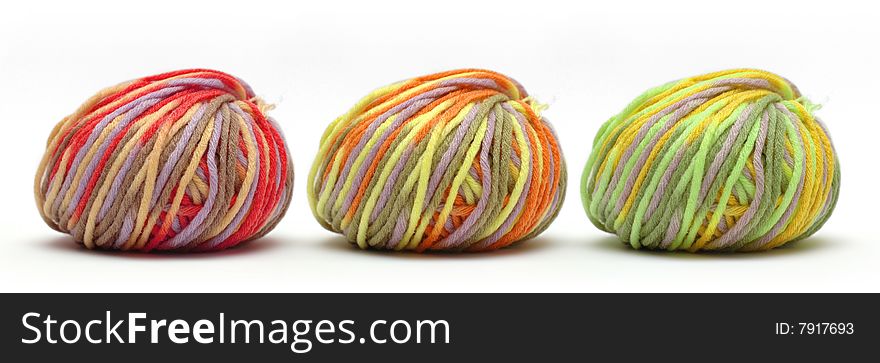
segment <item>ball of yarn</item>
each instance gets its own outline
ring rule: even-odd
[[[100,91],[56,125],[49,137],[46,150],[35,177],[35,193],[37,205],[46,223],[56,230],[70,234],[78,242],[89,248],[149,251],[153,250],[202,251],[225,249],[262,236],[276,225],[288,207],[292,191],[293,171],[284,139],[276,123],[263,114],[270,107],[257,98],[246,83],[225,73],[209,70],[195,69],[172,72],[129,81]]]
[[[320,142],[320,148],[309,175],[308,186],[309,200],[315,217],[325,228],[342,234],[362,248],[409,250],[479,251],[497,249],[535,236],[547,228],[555,217],[564,198],[566,171],[558,141],[548,122],[539,115],[540,107],[517,82],[501,74],[486,70],[464,69],[429,75],[389,85],[373,92],[328,126]]]
[[[760,70],[739,69],[713,73],[675,81],[647,91],[601,127],[594,141],[592,152],[583,173],[582,192],[584,206],[590,219],[598,228],[615,234],[635,248],[699,251],[704,250],[748,251],[769,249],[810,236],[829,218],[837,199],[840,175],[837,159],[826,129],[813,113],[818,107],[802,97],[795,85],[780,76]]]

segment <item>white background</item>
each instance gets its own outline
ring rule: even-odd
[[[6,2],[0,10],[0,240],[0,291],[346,291],[716,291],[880,291],[880,235],[878,231],[878,123],[878,11],[867,2],[741,1],[713,4],[703,1],[602,2],[590,5],[572,1],[363,1],[359,2],[163,1],[132,2]],[[51,127],[99,89],[133,78],[192,66],[214,68],[239,76],[278,108],[270,113],[284,127],[297,170],[294,195],[289,214],[268,237],[241,248],[213,254],[153,255],[88,251],[43,224],[32,200],[33,177]],[[580,205],[578,181],[593,137],[600,124],[647,88],[675,79],[733,67],[756,67],[776,72],[792,80],[804,94],[825,106],[818,113],[827,124],[838,151],[843,174],[840,198],[835,214],[817,235],[792,247],[763,253],[719,255],[634,251],[591,226]],[[545,113],[558,130],[569,169],[568,197],[558,219],[542,236],[517,247],[485,254],[447,255],[360,251],[316,224],[308,208],[304,182],[325,126],[370,90],[397,80],[459,67],[480,67],[500,71],[520,81],[532,95],[551,105]]]

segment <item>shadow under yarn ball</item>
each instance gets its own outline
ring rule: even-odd
[[[647,91],[606,122],[598,132],[582,178],[582,200],[589,218],[599,229],[616,234],[634,248],[698,251],[705,250],[738,251],[767,250],[810,236],[820,228],[830,216],[837,200],[840,176],[839,165],[826,128],[813,113],[819,107],[805,99],[793,84],[778,75],[760,70],[738,69],[707,74],[675,81]]]
[[[325,228],[342,234],[351,242],[362,248],[401,250],[483,251],[497,249],[534,237],[547,228],[557,214],[564,198],[566,170],[557,138],[549,124],[540,114],[541,108],[515,80],[488,70],[464,69],[429,75],[395,83],[372,92],[327,127],[308,179],[308,196],[315,217]]]
[[[166,73],[125,82],[99,92],[54,127],[35,178],[35,194],[37,206],[45,222],[54,229],[72,235],[75,240],[89,248],[146,251],[158,250],[189,251],[221,250],[264,235],[275,226],[287,210],[292,192],[293,168],[283,136],[277,124],[263,113],[270,107],[257,98],[246,83],[228,74],[211,70],[193,69]]]

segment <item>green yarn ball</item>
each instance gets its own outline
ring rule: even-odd
[[[837,201],[840,177],[839,164],[826,128],[814,114],[818,107],[802,97],[795,85],[780,76],[760,70],[738,69],[713,73],[675,81],[647,91],[606,122],[598,132],[582,177],[582,196],[584,208],[593,224],[602,230],[615,234],[634,248],[698,251],[710,250],[733,251],[767,250],[808,237],[817,231],[830,216]]]

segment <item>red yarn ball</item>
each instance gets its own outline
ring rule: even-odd
[[[270,107],[257,98],[249,86],[238,78],[213,70],[193,69],[166,73],[130,81],[102,90],[55,126],[48,140],[47,148],[35,177],[35,197],[40,213],[50,227],[73,236],[76,241],[89,248],[147,251],[157,250],[192,251],[221,250],[264,235],[272,229],[284,215],[291,199],[293,170],[287,147],[277,124],[264,114]]]

